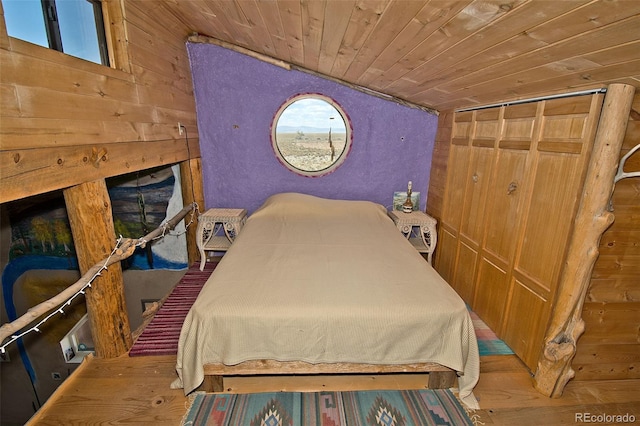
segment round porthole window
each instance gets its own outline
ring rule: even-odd
[[[334,100],[326,96],[318,94],[303,94],[292,97],[280,107],[275,116],[271,128],[271,140],[274,151],[281,163],[293,172],[306,176],[320,176],[330,173],[344,162],[350,149],[352,140],[351,127],[346,114]]]

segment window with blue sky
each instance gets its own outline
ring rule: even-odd
[[[96,0],[2,0],[8,35],[31,43],[63,52],[69,55],[100,64],[109,65],[106,47],[102,15],[101,2]]]

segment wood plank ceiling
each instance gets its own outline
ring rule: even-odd
[[[156,6],[167,8],[194,32],[242,47],[331,77],[437,110],[447,110],[600,87],[616,82],[630,84],[640,88],[640,0],[571,0],[555,1],[539,0],[461,1],[363,0],[192,0],[164,0]]]

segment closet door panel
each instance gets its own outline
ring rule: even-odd
[[[474,247],[467,244],[463,241],[460,241],[458,251],[457,268],[453,286],[456,291],[464,301],[473,306],[474,285],[477,260],[478,255],[477,251]]]
[[[521,214],[519,210],[521,195],[526,189],[525,167],[528,151],[524,150],[511,150],[499,149],[499,156],[496,166],[497,171],[488,196],[489,201],[483,248],[487,252],[501,260],[507,265],[510,263],[518,233]]]
[[[454,233],[450,232],[445,226],[441,226],[438,241],[438,253],[436,260],[437,270],[444,280],[450,283],[454,283],[455,263],[457,255],[457,244],[458,246],[457,238]]]
[[[512,282],[512,290],[507,317],[505,317],[503,338],[509,347],[518,355],[531,371],[536,371],[537,363],[541,351],[550,309],[548,299],[531,290],[532,285],[528,285],[515,278]]]
[[[464,145],[460,145],[453,143],[450,149],[449,161],[450,167],[447,184],[448,191],[444,202],[442,223],[449,226],[457,232],[460,228],[462,217],[462,207],[464,204],[466,181],[469,164],[470,147]]]
[[[550,291],[553,283],[557,280],[562,264],[567,240],[571,227],[581,173],[579,159],[576,155],[542,153],[539,159],[530,203],[527,215],[527,219],[521,252],[516,261],[515,269],[533,279],[541,286]]]
[[[593,139],[593,131],[596,119],[590,113],[593,107],[591,95],[570,100],[564,99],[545,102],[539,141],[537,145],[537,161],[531,198],[528,208],[522,247],[516,260],[515,269],[531,278],[548,291],[554,291],[563,262],[567,239],[571,231],[572,221],[581,193],[581,189],[586,162]]]
[[[493,181],[488,196],[490,201],[483,245],[484,252],[502,261],[505,268],[511,267],[514,251],[521,225],[522,211],[522,200],[528,189],[527,183],[530,176],[526,169],[530,151],[534,136],[537,104],[523,104],[505,108],[503,120],[502,134],[498,143],[497,156]]]
[[[485,258],[481,258],[480,263],[476,288],[476,292],[473,307],[474,310],[495,333],[500,334],[502,326],[507,299],[509,283],[507,271],[491,262]]]
[[[494,147],[500,131],[500,108],[492,108],[475,112],[474,119],[475,121],[471,137],[471,156],[466,184],[465,201],[462,213],[462,224],[460,228],[460,233],[479,247],[482,241],[484,230],[484,225],[487,195],[491,181],[491,174],[494,157]]]
[[[460,229],[460,234],[472,241],[478,246],[480,245],[484,230],[485,206],[491,175],[491,170],[493,155],[493,148],[482,148],[474,147],[472,150],[468,178],[467,176],[465,202],[462,211],[462,221]]]
[[[464,203],[466,184],[466,179],[468,171],[470,151],[470,138],[472,127],[472,123],[473,113],[455,113],[452,131],[452,137],[448,165],[449,169],[447,179],[447,190],[443,205],[443,212],[442,223],[448,225],[457,233],[461,224],[462,212],[462,207]]]

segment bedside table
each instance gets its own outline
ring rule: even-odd
[[[405,213],[401,211],[391,210],[388,214],[394,222],[400,231],[412,244],[420,253],[426,253],[428,262],[432,264],[432,257],[437,241],[436,225],[437,223],[436,219],[420,211],[413,211],[410,213]],[[414,227],[418,229],[418,236],[414,236]]]
[[[200,264],[200,270],[203,271],[206,261],[206,257],[205,250],[216,251],[227,251],[233,241],[244,225],[248,211],[244,209],[235,209],[213,208],[207,211],[198,217],[197,238],[197,245],[200,252],[201,259]],[[224,230],[224,235],[220,235],[220,230]]]

